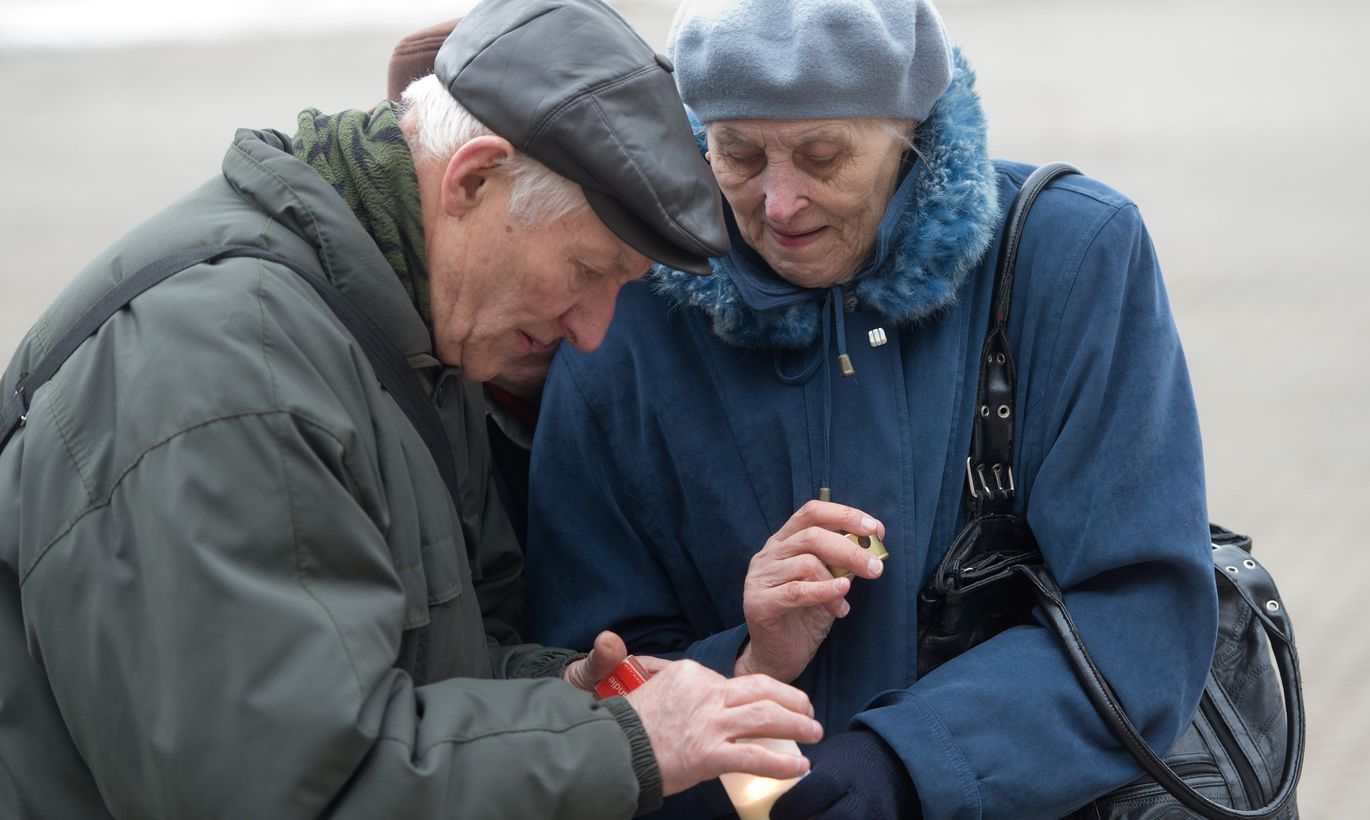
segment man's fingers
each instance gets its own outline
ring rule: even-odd
[[[760,737],[789,739],[806,744],[816,743],[822,737],[822,726],[816,720],[796,713],[771,700],[758,700],[725,709],[722,716],[729,739],[735,740]]]
[[[654,675],[670,667],[674,662],[670,660],[648,655],[637,655],[636,657],[639,662],[650,674]]]
[[[593,647],[588,656],[567,666],[565,679],[574,686],[589,691],[601,680],[613,671],[627,657],[627,649],[623,641],[617,634],[610,631],[603,631],[596,638]]]
[[[724,706],[733,707],[760,700],[772,700],[789,711],[809,717],[813,716],[812,706],[807,695],[799,689],[780,682],[766,675],[755,674],[729,679],[724,692]]]
[[[778,779],[788,779],[802,776],[810,770],[809,761],[803,756],[771,751],[757,744],[742,741],[725,744],[717,750],[714,760],[718,772],[743,772]]]
[[[613,632],[606,630],[598,634],[595,640],[591,654],[599,658],[606,659],[605,662],[612,661],[605,671],[606,674],[625,659],[628,653],[626,645],[620,636]]]

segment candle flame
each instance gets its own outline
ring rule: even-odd
[[[756,800],[782,789],[783,785],[782,781],[758,776],[745,786],[744,793],[748,801]]]

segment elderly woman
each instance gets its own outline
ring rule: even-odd
[[[977,378],[1006,205],[1032,168],[987,158],[985,121],[969,70],[927,0],[718,0],[684,4],[674,24],[669,52],[680,92],[701,126],[702,147],[727,200],[733,247],[706,279],[659,268],[652,282],[623,289],[609,338],[595,355],[562,349],[549,378],[534,456],[527,599],[535,639],[583,647],[608,623],[638,652],[684,655],[728,674],[760,670],[808,691],[828,736],[807,752],[814,770],[777,803],[774,817],[1060,817],[1139,773],[1086,699],[1053,635],[1035,624],[1008,630],[919,678],[916,598],[960,527]],[[1216,617],[1198,426],[1190,383],[1151,242],[1136,207],[1120,193],[1083,176],[1070,176],[1042,194],[1022,237],[1009,331],[1018,366],[1014,511],[1028,520],[1099,665],[1154,749],[1169,747],[1197,705],[1215,640]],[[839,533],[882,533],[890,558],[872,564]],[[697,818],[722,791],[664,809]],[[823,565],[849,568],[857,577],[833,579]]]

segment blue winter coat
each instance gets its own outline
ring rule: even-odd
[[[960,527],[979,354],[987,327],[1002,214],[1031,168],[987,161],[982,115],[970,71],[960,63],[955,81],[918,132],[920,158],[897,191],[882,229],[871,271],[847,292],[843,337],[857,373],[844,379],[833,363],[838,325],[821,298],[765,312],[747,307],[729,268],[757,261],[739,248],[709,278],[659,270],[655,281],[625,288],[603,348],[590,356],[563,348],[547,385],[534,454],[527,588],[531,635],[549,645],[588,646],[599,629],[617,629],[637,653],[680,652],[728,675],[746,635],[741,591],[750,558],[799,506],[830,485],[833,498],[883,520],[890,557],[880,579],[853,584],[850,615],[839,621],[795,685],[808,692],[829,735],[857,725],[876,731],[907,765],[927,818],[1058,817],[1140,773],[1087,702],[1051,632],[1039,625],[1013,628],[919,679],[916,675],[916,597]],[[1174,741],[1196,707],[1214,647],[1216,616],[1198,426],[1188,374],[1150,239],[1134,204],[1099,182],[1074,175],[1043,193],[1026,226],[1017,269],[1010,332],[1017,361],[1016,510],[1028,520],[1088,645],[1138,727],[1158,752]],[[666,804],[680,816],[700,816],[689,800]],[[872,347],[867,332],[883,327],[889,342]]]

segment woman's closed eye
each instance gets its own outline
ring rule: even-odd
[[[796,164],[801,168],[817,175],[825,175],[834,172],[843,164],[848,152],[838,149],[811,149],[796,153]]]
[[[765,162],[765,154],[758,151],[725,150],[720,153],[726,165],[735,170],[753,172],[764,166]]]

